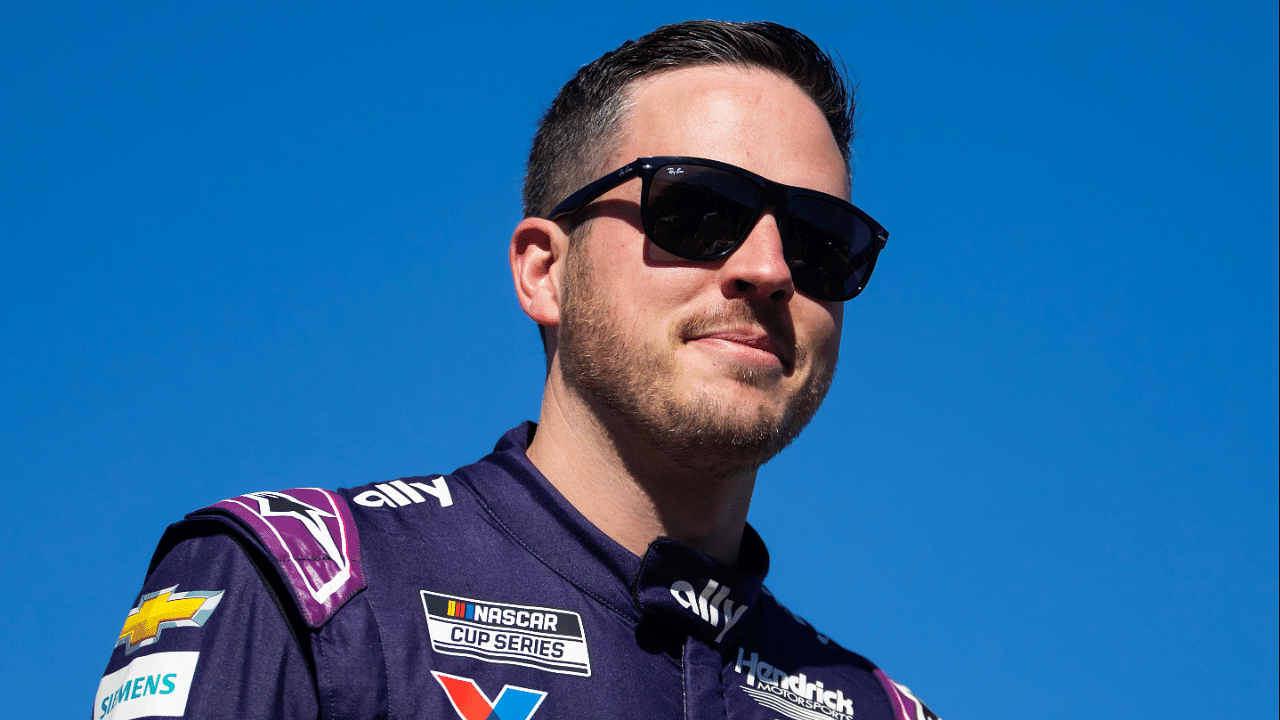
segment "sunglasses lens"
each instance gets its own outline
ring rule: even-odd
[[[815,297],[831,300],[845,300],[857,294],[865,284],[871,264],[874,238],[871,227],[860,217],[846,208],[816,197],[796,196],[790,199],[788,206],[789,211],[783,236],[784,250],[796,287]]]
[[[647,181],[642,216],[646,234],[658,247],[687,260],[706,261],[718,259],[734,251],[747,236],[761,211],[765,189],[758,180],[724,169],[699,164],[674,162],[657,167]],[[876,237],[871,225],[859,213],[831,199],[791,187],[781,222],[783,251],[797,289],[818,299],[841,301],[855,297],[865,285],[874,262]]]
[[[644,222],[647,234],[656,245],[682,258],[694,260],[710,260],[731,252],[750,229],[760,202],[760,188],[747,179],[723,170],[695,165],[670,164],[658,168],[650,184],[644,208]]]

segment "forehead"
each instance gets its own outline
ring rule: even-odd
[[[630,105],[610,167],[616,167],[640,157],[674,155],[702,157],[731,163],[782,183],[816,189],[848,198],[848,170],[822,111],[792,80],[764,69],[723,66],[701,66],[670,71],[638,80],[630,94]]]

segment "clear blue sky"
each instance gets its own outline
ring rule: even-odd
[[[517,308],[504,259],[532,126],[555,91],[582,63],[663,23],[691,18],[770,19],[797,27],[842,56],[859,78],[862,117],[856,146],[854,199],[893,233],[868,290],[849,306],[836,388],[806,435],[762,472],[752,519],[774,552],[773,591],[836,640],[874,659],[947,718],[1273,717],[1277,715],[1277,11],[1276,2],[756,3],[388,4],[376,10],[324,3],[9,3],[0,14],[0,470],[6,493],[0,516],[9,538],[0,604],[7,717],[83,717],[160,531],[188,510],[246,491],[297,486],[342,486],[449,469],[482,455],[504,429],[536,414],[543,366],[536,331]]]

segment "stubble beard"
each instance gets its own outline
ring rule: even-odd
[[[789,445],[813,417],[829,389],[834,371],[834,359],[797,344],[793,368],[810,368],[806,381],[784,404],[781,413],[764,404],[756,408],[734,407],[727,399],[699,388],[684,396],[673,388],[676,358],[667,346],[653,346],[665,340],[623,336],[611,318],[611,309],[599,289],[585,252],[578,246],[569,250],[562,293],[558,351],[565,384],[590,406],[602,410],[635,435],[682,466],[705,473],[729,475],[756,469]],[[744,301],[736,301],[715,314],[689,317],[676,329],[686,337],[694,330],[745,320],[785,335],[786,328],[776,321],[761,317]],[[740,365],[735,371],[735,381],[757,388],[777,380],[771,372]]]

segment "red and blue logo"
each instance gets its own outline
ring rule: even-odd
[[[442,686],[455,710],[462,720],[530,720],[547,694],[546,692],[509,685],[505,685],[494,701],[490,701],[473,679],[432,671],[433,675]]]

